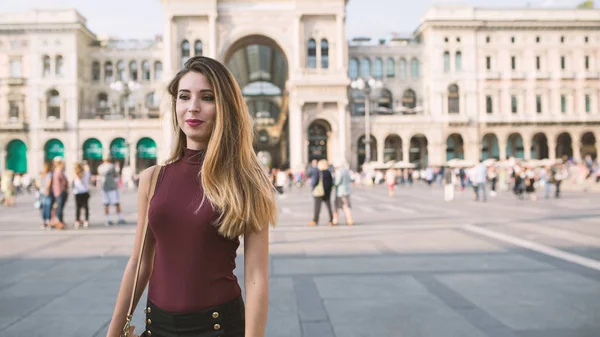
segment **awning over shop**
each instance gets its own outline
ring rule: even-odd
[[[64,146],[62,142],[60,140],[56,139],[50,139],[46,144],[44,150],[45,148],[45,156],[46,160],[51,160],[59,156],[64,158]]]
[[[102,159],[103,155],[103,150],[101,142],[98,139],[94,138],[90,138],[85,141],[83,145],[83,158],[87,160],[100,159]]]
[[[156,159],[157,155],[157,149],[155,141],[150,138],[145,137],[145,138],[140,139],[137,144],[137,157],[140,158]]]
[[[124,138],[116,138],[111,142],[110,149],[110,154],[112,158],[117,159],[122,159],[126,158],[128,152],[127,150],[127,146],[126,142]]]
[[[9,142],[6,149],[7,154],[6,161],[6,169],[11,170],[17,173],[25,173],[27,170],[27,148],[24,142],[20,140],[16,139]]]

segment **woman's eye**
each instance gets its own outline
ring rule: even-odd
[[[187,95],[182,95],[184,94],[178,96],[180,97],[177,97],[181,100],[185,100],[189,99],[189,96]]]
[[[203,100],[208,101],[213,101],[214,99],[215,98],[211,95],[206,95],[202,97]]]

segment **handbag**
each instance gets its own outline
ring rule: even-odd
[[[160,172],[162,165],[158,165],[153,168],[152,175],[147,194],[147,206],[142,229],[142,241],[137,261],[136,269],[132,291],[127,317],[121,333],[121,337],[139,337],[141,336],[134,333],[135,326],[131,326],[131,322],[133,317],[134,306],[136,291],[140,270],[141,264],[147,236],[148,224],[148,212],[151,200],[154,194],[158,175]]]
[[[312,191],[313,196],[316,197],[323,197],[325,194],[323,183],[323,178],[322,173],[319,173],[319,181]]]

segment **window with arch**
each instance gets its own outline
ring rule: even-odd
[[[61,118],[61,108],[60,95],[58,91],[53,89],[47,92],[46,102],[47,104],[47,114],[46,118],[50,120],[55,120]]]
[[[203,54],[203,45],[201,40],[196,40],[194,44],[194,55],[197,56],[202,56]]]
[[[155,94],[154,92],[150,92],[146,94],[145,99],[145,104],[147,108],[152,109],[156,108],[157,106],[155,99]]]
[[[361,64],[360,68],[361,72],[361,76],[366,79],[367,78],[371,76],[371,63],[370,59],[366,58],[364,58],[361,60]]]
[[[133,81],[137,81],[138,79],[138,71],[137,62],[135,61],[131,61],[129,64],[129,74],[130,74],[129,78]]]
[[[108,99],[108,95],[105,93],[99,93],[97,97],[96,106],[97,113],[103,113],[108,112],[109,108]]]
[[[317,63],[316,50],[316,43],[315,39],[311,39],[308,41],[307,56],[307,60],[306,64],[307,68],[316,68]]]
[[[407,78],[407,62],[405,58],[401,58],[400,63],[400,76],[403,80]]]
[[[455,70],[458,72],[462,71],[462,53],[459,51],[458,50],[455,54]]]
[[[382,79],[383,77],[383,63],[382,59],[378,57],[378,58],[375,59],[374,63],[373,76],[377,79]]]
[[[42,56],[43,70],[42,76],[45,77],[49,75],[50,75],[51,61],[49,56],[47,55]]]
[[[402,105],[407,108],[414,109],[416,106],[416,95],[415,91],[409,88],[405,90],[403,96],[402,101]]]
[[[101,69],[100,68],[100,64],[98,61],[94,61],[92,64],[92,80],[95,81],[99,81],[100,79],[100,73]]]
[[[492,98],[489,94],[487,97],[486,95],[486,113],[491,114],[493,113],[493,103]]]
[[[394,59],[390,57],[391,58],[388,58],[386,65],[386,73],[387,77],[391,77],[389,78],[395,77],[395,63]]]
[[[112,82],[114,78],[113,71],[113,67],[112,62],[108,61],[106,63],[105,61],[104,67],[105,81],[110,82]]]
[[[126,77],[126,75],[125,62],[121,60],[117,62],[117,80],[120,81],[125,81]]]
[[[448,112],[451,113],[458,113],[460,112],[459,101],[459,87],[455,84],[453,84],[448,87]]]
[[[411,75],[413,79],[418,79],[419,77],[419,63],[418,59],[414,58],[411,61]]]
[[[183,40],[181,44],[181,67],[183,67],[185,63],[190,57],[190,44],[188,40]]]
[[[322,39],[321,42],[321,68],[326,69],[329,67],[329,47],[328,40],[326,39]]]
[[[155,61],[154,66],[154,79],[158,81],[162,79],[162,69],[163,69],[161,61]]]
[[[55,74],[58,75],[62,75],[63,73],[63,67],[64,61],[62,56],[60,55],[59,54],[56,58],[55,63],[56,61],[55,68]]]
[[[150,81],[151,77],[151,73],[150,75],[151,69],[150,62],[146,60],[145,59],[142,63],[142,79],[145,81]]]
[[[450,53],[447,51],[445,51],[443,55],[444,68],[444,72],[449,72],[450,70]]]
[[[357,79],[359,75],[359,63],[357,59],[355,58],[351,58],[349,61],[348,72],[349,70],[349,77],[354,80],[355,79]]]
[[[380,92],[378,99],[378,113],[382,113],[387,114],[391,113],[393,108],[393,97],[390,91],[386,89],[382,89]]]

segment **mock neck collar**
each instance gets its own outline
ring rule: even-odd
[[[204,149],[200,150],[196,150],[187,148],[184,148],[182,160],[183,159],[186,163],[196,165],[201,165],[204,159],[205,150]]]

